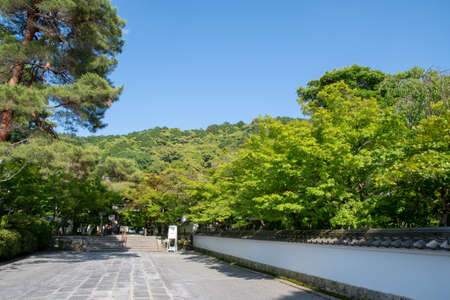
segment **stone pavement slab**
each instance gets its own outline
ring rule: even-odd
[[[320,300],[325,298],[296,287],[284,284],[272,277],[228,264],[194,252],[177,254],[147,252],[143,253],[97,252],[87,253],[65,252],[46,252],[0,266],[0,299],[84,299],[121,299],[125,300],[138,299],[160,300],[165,299],[206,299],[224,300],[243,299],[277,299],[281,300],[302,299]]]

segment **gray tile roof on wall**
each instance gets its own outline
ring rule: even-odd
[[[268,231],[203,231],[196,234],[203,235],[247,239],[266,240],[296,242],[313,244],[334,245],[343,245],[355,247],[374,247],[397,248],[424,249],[450,251],[450,227],[437,227],[435,228],[392,229],[366,229],[344,230],[326,230]]]

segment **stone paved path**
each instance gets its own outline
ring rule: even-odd
[[[278,299],[282,300],[299,299],[319,300],[324,298],[309,293],[301,289],[284,284],[272,277],[230,265],[197,253],[178,254],[156,253],[106,253],[102,252],[92,253],[51,252],[39,254],[14,262],[0,266],[0,299],[31,299],[35,300],[46,299],[152,299],[156,300],[169,299]]]

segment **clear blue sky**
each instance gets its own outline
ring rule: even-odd
[[[117,6],[119,15],[127,21],[125,49],[119,57],[119,65],[111,77],[116,85],[126,85],[120,99],[107,113],[105,121],[110,125],[96,134],[121,134],[159,126],[176,127],[183,129],[204,128],[211,124],[242,121],[247,122],[261,115],[301,117],[296,98],[296,88],[330,70],[354,64],[367,66],[393,73],[416,66],[450,69],[450,1],[446,0],[335,1],[297,0],[183,0],[160,1],[134,0],[113,0],[113,5]],[[79,131],[83,136],[87,131]]]

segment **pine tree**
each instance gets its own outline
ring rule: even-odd
[[[122,89],[113,86],[108,76],[117,64],[116,55],[120,53],[123,46],[122,32],[125,22],[120,18],[109,0],[0,0],[0,141],[7,141],[16,132],[28,134],[38,129],[56,137],[54,129],[57,124],[62,124],[70,129],[74,129],[79,125],[92,131],[106,126],[102,121],[105,112],[118,97]]]

